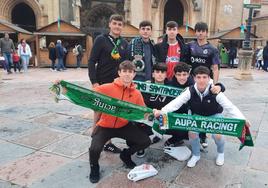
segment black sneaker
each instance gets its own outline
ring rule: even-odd
[[[164,146],[169,147],[175,147],[180,146],[185,143],[184,142],[183,140],[178,140],[176,141],[172,139],[168,139],[164,144]]]
[[[120,154],[120,159],[123,161],[127,168],[133,169],[136,165],[132,160],[131,157],[132,156],[126,153],[126,149],[124,149]]]
[[[99,165],[95,165],[91,164],[90,167],[91,167],[91,171],[89,177],[90,182],[93,183],[97,183],[99,181],[100,177],[99,169]]]
[[[108,151],[114,153],[120,153],[123,151],[121,149],[117,147],[113,144],[111,143],[107,143],[109,144],[104,145],[104,151]]]
[[[207,148],[208,147],[208,143],[206,138],[200,138],[200,143],[203,148]]]
[[[145,156],[145,150],[141,150],[137,152],[136,155],[138,158],[141,158]]]
[[[154,136],[152,140],[152,144],[158,143],[158,142],[162,139],[156,136]]]

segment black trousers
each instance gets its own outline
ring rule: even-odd
[[[178,130],[166,130],[166,133],[164,134],[169,135],[173,136],[169,139],[169,140],[174,142],[179,141],[186,139],[186,140],[190,139],[188,137],[188,131]]]
[[[95,131],[92,137],[91,145],[89,149],[89,156],[90,164],[97,165],[98,165],[98,161],[100,157],[100,154],[103,149],[103,147],[107,141],[111,139],[116,137],[119,138],[126,140],[127,142],[131,142],[131,146],[125,151],[129,155],[131,155],[135,153],[140,150],[142,150],[146,148],[150,145],[151,142],[149,136],[143,131],[136,126],[138,125],[133,124],[130,122],[125,126],[121,128],[106,128],[98,126],[97,126]]]

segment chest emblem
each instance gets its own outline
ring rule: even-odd
[[[208,54],[208,50],[206,48],[204,51],[203,49],[203,54]]]

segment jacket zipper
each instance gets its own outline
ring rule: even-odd
[[[125,90],[128,88],[126,87],[125,89],[124,87],[123,85],[123,92],[121,98],[122,101],[123,99]],[[118,119],[118,117],[116,117],[113,128],[115,128],[116,123]]]

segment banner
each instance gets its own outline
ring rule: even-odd
[[[68,100],[75,104],[91,109],[95,111],[99,111],[105,113],[132,121],[143,120],[148,118],[149,113],[152,113],[152,109],[146,107],[140,106],[124,101],[119,100],[87,89],[65,81],[61,81],[60,84],[62,87],[61,89],[59,85],[53,85],[51,89],[53,91],[58,95],[58,99],[61,100],[61,99]]]
[[[224,118],[208,117],[204,116],[192,115],[183,114],[167,113],[168,114],[163,114],[160,118],[160,129],[175,129],[188,131],[209,133],[227,135],[237,137],[241,137],[242,135],[242,131],[245,124],[245,120],[240,119]]]
[[[138,86],[136,87],[140,92],[145,93],[154,94],[166,96],[170,97],[174,97],[174,98],[178,96],[184,89],[174,87],[170,86],[169,86],[158,84],[148,82],[134,81],[134,83]]]
[[[67,100],[73,103],[93,110],[98,111],[109,114],[114,116],[119,117],[132,121],[141,122],[153,127],[155,131],[161,134],[164,134],[166,129],[171,129],[189,131],[204,132],[206,133],[227,135],[240,138],[241,144],[240,149],[242,149],[245,145],[249,146],[253,146],[253,141],[249,129],[245,125],[245,120],[238,119],[224,118],[218,118],[201,116],[189,115],[170,113],[160,116],[159,121],[155,119],[152,123],[152,109],[146,107],[140,106],[124,101],[119,100],[87,89],[65,81],[60,81],[60,83],[52,86],[51,90],[56,93],[57,100]]]

